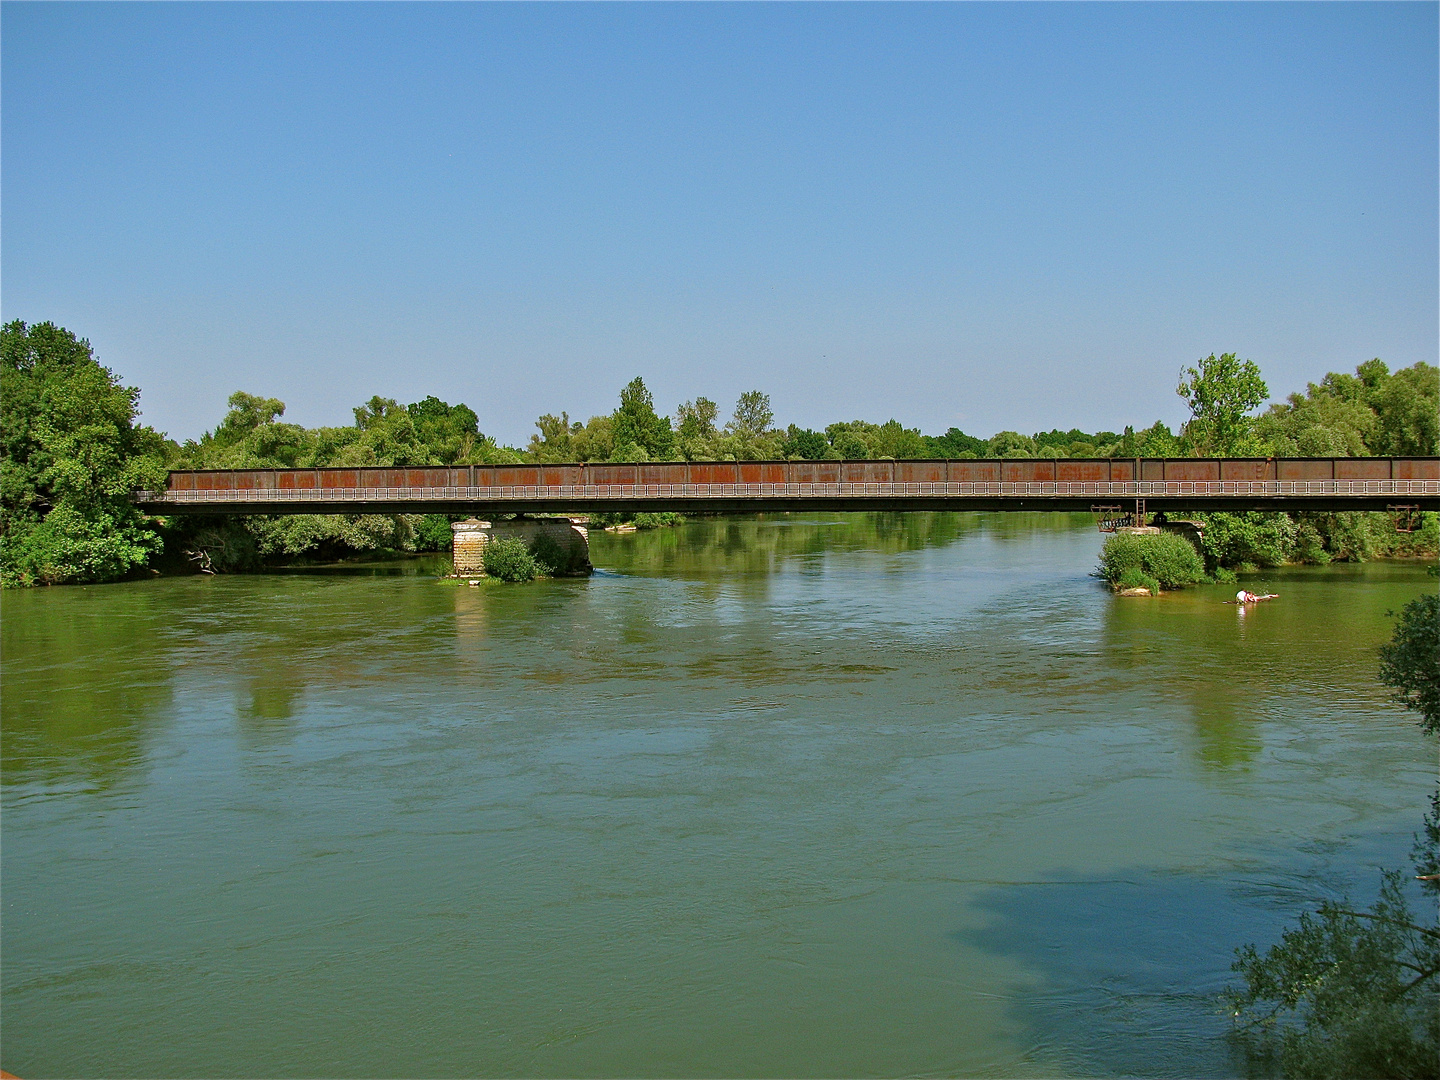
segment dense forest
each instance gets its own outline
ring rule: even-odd
[[[1353,374],[1331,373],[1255,416],[1270,394],[1256,365],[1230,354],[1208,357],[1184,372],[1178,389],[1192,415],[1177,433],[1161,422],[1122,431],[999,432],[985,439],[953,428],[931,436],[899,422],[837,421],[820,430],[777,425],[766,393],[743,393],[723,423],[716,402],[697,396],[664,416],[640,377],[621,389],[615,410],[580,423],[564,412],[542,415],[526,448],[506,447],[481,432],[473,409],[430,397],[408,405],[376,396],[355,408],[353,426],[308,428],[285,422],[282,400],[234,392],[226,415],[201,438],[180,444],[137,422],[139,393],[98,362],[88,342],[53,324],[15,322],[0,328],[0,576],[7,585],[111,580],[153,565],[182,566],[187,553],[201,553],[213,569],[239,569],[273,559],[330,558],[376,550],[444,550],[450,542],[449,519],[435,515],[269,516],[164,519],[142,515],[128,500],[129,491],[162,483],[167,469],[593,461],[1034,457],[1434,455],[1440,442],[1440,370],[1423,362],[1392,373],[1379,358],[1360,364]],[[1212,514],[1204,554],[1209,565],[1234,568],[1431,551],[1437,546],[1435,515],[1428,515],[1420,533],[1398,535],[1386,514]]]

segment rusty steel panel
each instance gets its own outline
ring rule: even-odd
[[[1336,459],[1335,466],[1337,479],[1391,479],[1390,459],[1386,459]]]
[[[1007,459],[1001,462],[1001,478],[1003,482],[1014,483],[1045,483],[1054,481],[1056,474],[1054,459]]]
[[[738,482],[748,484],[755,484],[763,482],[763,468],[758,462],[736,462]]]
[[[733,463],[695,462],[690,464],[690,475],[692,483],[709,485],[720,484],[732,484],[736,481]]]
[[[1055,477],[1057,481],[1071,483],[1084,483],[1105,482],[1109,480],[1109,472],[1108,463],[1103,460],[1076,459],[1057,460],[1055,464]]]
[[[1167,461],[1160,459],[1142,459],[1139,463],[1140,476],[1136,479],[1145,482],[1162,482],[1165,478]]]
[[[1440,459],[1393,459],[1393,475],[1394,479],[1415,480],[1440,480]]]
[[[1276,479],[1290,481],[1306,481],[1329,480],[1334,478],[1334,459],[1289,459],[1291,460],[1276,460]]]
[[[896,463],[896,481],[903,483],[943,483],[946,478],[945,461],[905,461]]]
[[[1226,459],[1219,462],[1220,470],[1220,481],[1247,481],[1252,482],[1273,479],[1274,467],[1273,462],[1262,459]]]
[[[635,471],[633,466],[617,464],[606,464],[590,467],[591,479],[592,483],[604,485],[631,484],[635,482],[634,477]]]
[[[950,461],[949,466],[949,482],[968,483],[966,484],[999,482],[1001,476],[1000,463],[996,461],[962,459]]]
[[[1198,482],[1213,482],[1221,479],[1219,462],[1212,459],[1167,459],[1162,462],[1163,468],[1163,479],[1167,481]],[[1150,479],[1147,472],[1146,479]]]
[[[795,483],[813,484],[822,483],[826,484],[840,482],[840,461],[816,461],[802,460],[789,463],[791,480]]]
[[[1109,481],[1113,483],[1133,482],[1136,478],[1136,464],[1133,459],[1109,460]]]
[[[360,486],[358,471],[353,469],[346,470],[338,469],[332,471],[335,482],[335,486],[343,488],[356,488]]]

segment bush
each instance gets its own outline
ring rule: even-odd
[[[612,513],[603,512],[589,514],[589,523],[592,528],[607,528],[618,525],[633,524],[637,530],[652,529],[678,525],[684,522],[683,515],[673,512],[660,512],[654,513],[644,512],[636,513],[616,512]]]
[[[538,573],[543,577],[568,572],[572,562],[572,552],[560,544],[552,535],[540,533],[529,548],[536,563]]]
[[[452,549],[454,533],[451,527],[453,520],[459,520],[448,515],[429,514],[421,516],[415,521],[413,533],[415,549],[421,551],[448,552]]]
[[[1115,586],[1128,587],[1119,585],[1127,571],[1138,571],[1155,581],[1163,588],[1173,589],[1207,580],[1202,560],[1193,546],[1182,536],[1164,532],[1157,534],[1118,533],[1107,539],[1096,574]]]
[[[525,543],[517,538],[492,538],[485,546],[482,562],[486,574],[501,581],[516,582],[529,581],[544,572]]]
[[[1149,590],[1153,596],[1160,591],[1160,584],[1158,580],[1138,567],[1133,566],[1124,569],[1115,585],[1117,589],[1127,589],[1144,588]]]
[[[1283,512],[1218,512],[1204,515],[1204,545],[1205,561],[1208,566],[1236,569],[1279,566],[1291,560],[1295,551],[1298,529],[1295,521]]]
[[[634,525],[640,530],[674,526],[683,523],[683,516],[674,512],[643,513],[634,515]]]

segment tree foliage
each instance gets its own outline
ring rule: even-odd
[[[1392,373],[1378,358],[1359,365],[1353,374],[1330,374],[1256,420],[1246,415],[1265,395],[1256,365],[1228,353],[1188,369],[1179,389],[1195,413],[1178,436],[1162,422],[1121,433],[1058,428],[1032,434],[1004,430],[985,440],[954,427],[932,437],[897,420],[836,422],[821,430],[776,426],[769,396],[757,389],[740,394],[729,423],[719,424],[717,403],[701,395],[678,406],[674,422],[658,413],[642,377],[622,388],[618,408],[580,424],[564,412],[542,414],[525,451],[504,447],[480,431],[475,410],[430,396],[408,405],[377,395],[354,408],[354,424],[309,428],[286,422],[283,400],[236,391],[217,427],[181,447],[134,423],[136,391],[122,387],[93,360],[87,344],[54,325],[6,327],[4,442],[4,581],[99,580],[140,565],[161,542],[124,498],[131,487],[160,483],[162,461],[179,468],[288,468],[677,460],[1168,457],[1191,453],[1342,454],[1436,454],[1440,371],[1423,363]],[[1423,515],[1421,531],[1397,536],[1387,515],[1374,514],[1208,515],[1205,555],[1212,570],[1429,552],[1440,546],[1440,524],[1434,514]],[[284,519],[177,519],[159,529],[167,543],[223,566],[240,566],[265,557],[315,556],[376,546],[432,547],[443,539],[441,525],[412,519],[332,517]]]
[[[1411,456],[1440,454],[1440,370],[1422,362],[1393,373],[1378,357],[1359,365],[1353,374],[1329,373],[1318,383],[1310,383],[1304,393],[1291,393],[1285,403],[1273,405],[1256,423],[1256,433],[1268,453],[1277,456]]]
[[[1245,983],[1226,992],[1226,1003],[1237,1021],[1236,1038],[1254,1070],[1292,1077],[1352,1078],[1357,1077],[1434,1077],[1440,1074],[1440,929],[1432,906],[1427,924],[1411,912],[1400,871],[1385,873],[1377,901],[1366,910],[1356,910],[1346,901],[1322,903],[1315,914],[1307,913],[1262,955],[1252,944],[1239,949],[1233,967]],[[1382,649],[1380,679],[1396,691],[1396,700],[1419,714],[1422,729],[1434,735],[1440,727],[1440,666],[1436,625],[1440,602],[1431,592],[1406,606],[1390,643]],[[1440,792],[1435,793],[1415,849],[1415,866],[1428,893],[1440,896]]]
[[[1214,353],[1199,362],[1199,366],[1183,369],[1177,391],[1187,402],[1193,417],[1183,430],[1186,439],[1200,456],[1243,456],[1260,453],[1264,449],[1250,436],[1253,422],[1247,414],[1261,405],[1270,395],[1257,364],[1249,360],[1239,360],[1235,353],[1226,353],[1217,358]]]
[[[1236,1033],[1256,1072],[1278,1070],[1285,1076],[1330,1079],[1435,1077],[1440,1059],[1440,1000],[1435,976],[1440,975],[1440,930],[1417,923],[1403,890],[1401,873],[1386,873],[1377,902],[1362,912],[1341,903],[1323,903],[1315,914],[1307,913],[1263,955],[1250,945],[1239,950],[1233,969],[1245,979],[1245,986],[1228,991],[1226,1003],[1241,1025]]]
[[[638,375],[620,392],[620,405],[612,416],[613,430],[613,448],[610,460],[627,461],[664,460],[669,457],[674,444],[674,433],[668,418],[655,413],[652,395]]]
[[[513,537],[491,539],[485,546],[482,558],[483,567],[488,576],[507,582],[519,582],[528,581],[547,572],[539,563],[523,540]]]
[[[1096,573],[1114,586],[1129,587],[1154,582],[1164,589],[1176,589],[1206,581],[1205,567],[1195,547],[1184,537],[1175,533],[1163,532],[1159,534],[1118,533],[1108,538],[1102,550],[1101,560]]]
[[[137,424],[139,390],[121,385],[113,372],[98,363],[88,342],[49,322],[30,326],[16,320],[0,328],[0,447],[0,580],[9,585],[111,580],[144,563],[162,545],[152,523],[130,502],[133,490],[163,486],[166,471],[164,439],[150,428]]]
[[[1394,691],[1394,701],[1419,714],[1421,727],[1431,734],[1440,734],[1440,595],[1431,592],[1411,602],[1402,610],[1391,642],[1381,648],[1380,680]]]

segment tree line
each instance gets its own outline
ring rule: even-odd
[[[410,405],[377,396],[354,408],[354,424],[309,428],[284,421],[285,402],[237,390],[218,424],[198,439],[178,442],[137,422],[139,393],[98,362],[88,342],[51,323],[13,322],[0,329],[0,574],[6,585],[113,579],[181,549],[200,552],[219,567],[241,567],[266,558],[333,555],[376,549],[439,549],[449,545],[448,519],[432,515],[295,516],[158,520],[138,513],[127,497],[135,488],[162,486],[167,469],[486,464],[531,462],[1028,457],[1314,456],[1433,455],[1440,440],[1440,370],[1423,362],[1392,373],[1379,358],[1359,365],[1354,374],[1331,373],[1256,416],[1270,394],[1256,366],[1231,354],[1208,357],[1183,373],[1178,390],[1193,414],[1177,432],[1160,421],[1140,430],[999,432],[985,439],[954,427],[934,436],[898,422],[838,421],[821,430],[776,424],[768,395],[756,389],[742,394],[725,422],[715,402],[700,395],[662,415],[641,377],[622,388],[614,411],[573,422],[566,411],[539,416],[527,447],[505,446],[481,432],[475,410],[431,396]],[[1307,522],[1282,515],[1229,515],[1237,520],[1222,560],[1236,566],[1273,564],[1299,557],[1364,558],[1392,550],[1391,529],[1367,515],[1328,515]]]

